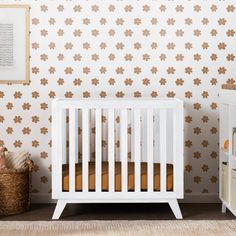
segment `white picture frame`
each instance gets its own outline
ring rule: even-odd
[[[0,84],[24,83],[25,84],[29,83],[30,79],[29,60],[29,17],[30,5],[14,5],[0,4]]]

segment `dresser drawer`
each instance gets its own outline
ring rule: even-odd
[[[236,212],[236,171],[234,168],[231,173],[231,200],[230,205],[232,209]]]
[[[222,171],[222,185],[221,194],[223,195],[221,195],[225,202],[226,200],[227,204],[229,202],[229,198],[228,187],[229,187],[228,182],[228,165],[226,163],[222,163],[222,167],[221,165]]]

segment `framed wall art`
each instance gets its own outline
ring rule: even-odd
[[[29,12],[30,8],[29,5],[0,5],[0,83],[29,83],[29,21]]]

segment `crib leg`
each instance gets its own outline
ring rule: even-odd
[[[226,213],[227,208],[225,204],[223,202],[222,204],[222,213]]]
[[[176,198],[175,200],[171,200],[168,202],[170,207],[174,214],[177,220],[178,219],[183,219],[183,218],[178,202]]]
[[[66,201],[62,200],[58,200],[56,207],[54,211],[54,213],[52,217],[52,219],[59,219],[59,218],[61,215],[67,203]]]

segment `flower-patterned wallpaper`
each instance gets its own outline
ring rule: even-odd
[[[221,83],[235,83],[236,69],[235,55],[236,51],[235,35],[236,27],[236,1],[197,1],[177,0],[169,1],[161,0],[153,1],[135,0],[125,1],[80,0],[68,1],[64,0],[58,1],[1,0],[0,4],[30,4],[31,8],[30,42],[31,80],[30,85],[0,85],[0,145],[5,145],[12,150],[24,149],[30,152],[35,163],[33,178],[33,191],[35,195],[40,194],[45,195],[51,192],[51,126],[50,122],[51,104],[52,99],[57,97],[92,98],[111,98],[134,97],[140,100],[144,97],[176,97],[184,100],[185,104],[185,193],[190,195],[199,194],[217,194],[218,188],[218,95]]]

